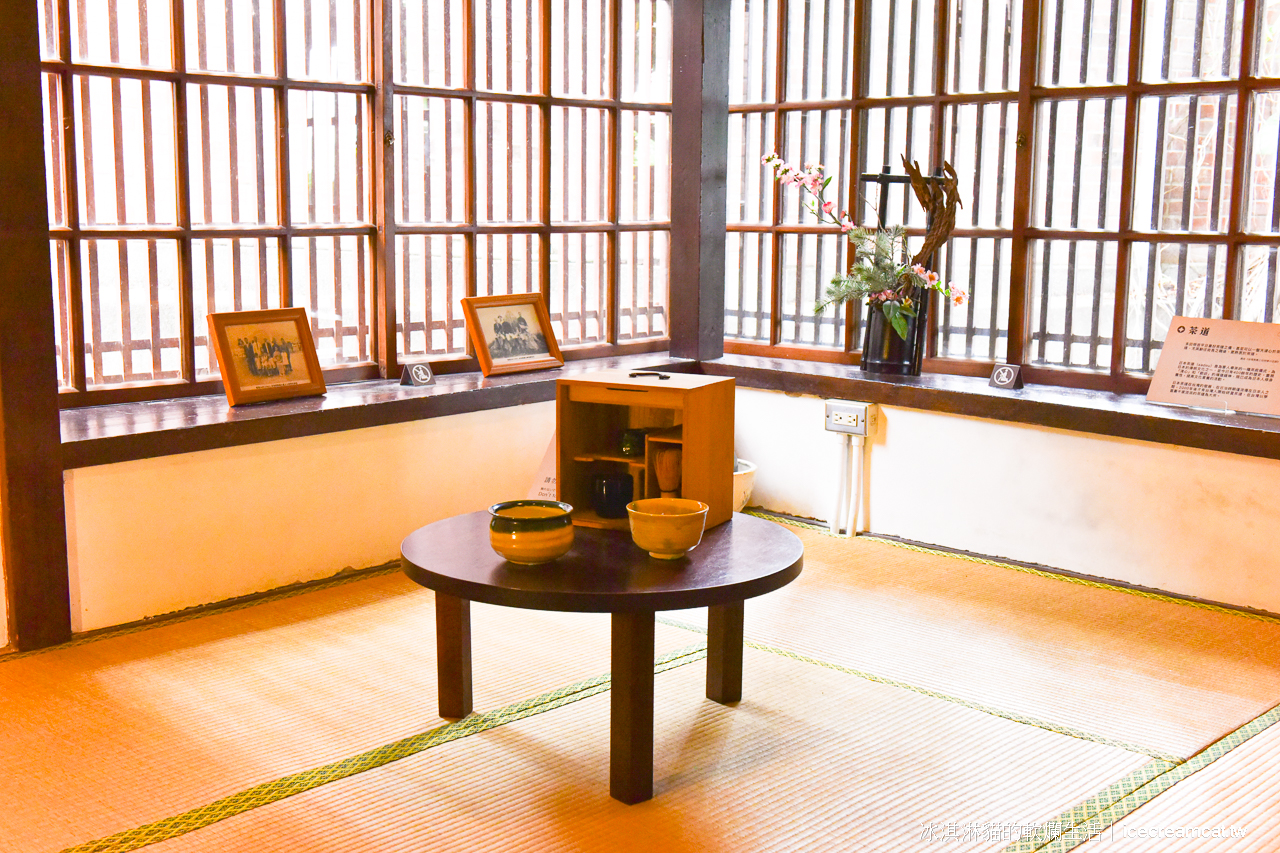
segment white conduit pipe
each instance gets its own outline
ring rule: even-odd
[[[830,515],[830,530],[833,535],[841,535],[841,526],[847,515],[848,494],[849,484],[848,470],[850,465],[851,436],[847,434],[841,434],[842,441],[841,445],[838,483],[836,500],[834,508]]]
[[[865,444],[864,436],[842,435],[836,503],[829,524],[830,530],[834,535],[853,536],[861,527],[861,511],[864,501],[863,493]]]
[[[853,447],[853,460],[849,504],[846,527],[849,536],[854,536],[861,530],[860,519],[861,510],[864,502],[863,490],[865,458],[865,444],[863,436],[850,436]]]

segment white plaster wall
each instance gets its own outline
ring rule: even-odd
[[[1280,612],[1280,553],[1272,539],[1280,526],[1280,462],[1243,456],[913,410],[881,407],[881,427],[869,446],[868,530],[993,556],[1027,561],[1213,600]],[[834,499],[838,447],[823,430],[821,400],[739,388],[737,434],[740,453],[760,465],[753,503],[796,515],[828,519]]]
[[[804,518],[830,519],[836,496],[841,438],[823,429],[825,405],[823,400],[813,397],[793,396],[738,387],[736,394],[735,417],[735,454],[758,465],[749,504]]]
[[[396,559],[401,538],[419,525],[526,493],[555,430],[553,402],[335,434],[74,470],[66,478],[73,620],[76,632],[117,624]],[[866,526],[873,532],[1091,574],[1200,597],[1280,612],[1280,557],[1267,534],[1280,528],[1280,462],[883,406],[880,426],[868,449]],[[759,465],[752,503],[797,516],[827,520],[835,499],[840,438],[823,430],[823,400],[739,388],[736,409],[736,452]]]
[[[555,429],[555,403],[548,402],[352,431],[74,470],[66,474],[73,631],[90,630],[335,574],[345,568],[364,568],[398,558],[401,539],[415,528],[450,515],[483,508],[499,500],[526,496]]]

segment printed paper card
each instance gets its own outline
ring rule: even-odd
[[[1147,396],[1149,402],[1280,416],[1280,325],[1238,321],[1173,317]]]
[[[549,500],[557,500],[556,442],[554,434],[540,465],[534,481],[527,495],[528,499]]]

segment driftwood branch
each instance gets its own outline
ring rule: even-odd
[[[923,246],[912,259],[912,264],[923,264],[949,237],[955,226],[956,208],[962,206],[958,189],[958,177],[951,164],[943,161],[941,179],[925,178],[916,162],[910,161],[903,154],[902,161],[905,169],[911,180],[911,184],[917,198],[929,216],[929,225]]]

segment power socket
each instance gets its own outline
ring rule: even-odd
[[[860,403],[840,400],[827,400],[825,406],[825,430],[859,436],[866,436],[874,426],[875,408],[873,404]]]

